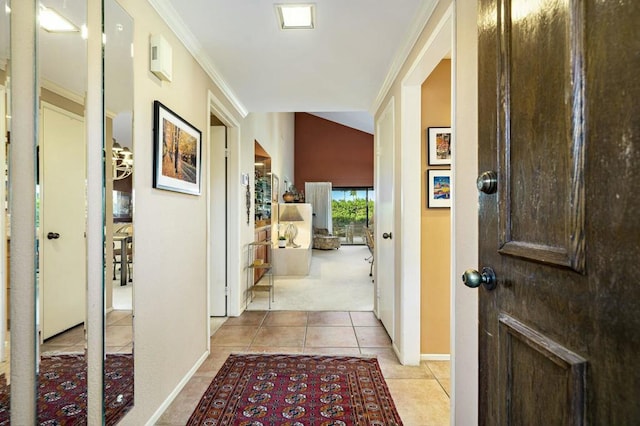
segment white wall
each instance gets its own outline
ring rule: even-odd
[[[283,176],[288,176],[293,179],[294,165],[294,153],[293,149],[295,117],[294,113],[252,113],[247,116],[247,120],[243,125],[244,129],[250,122],[251,133],[244,138],[246,143],[249,143],[248,139],[252,138],[258,141],[271,157],[272,162],[271,166],[271,170],[279,177],[281,186],[283,183]],[[253,157],[247,159],[253,169]],[[281,190],[279,195],[281,196],[284,190]]]
[[[197,196],[152,189],[153,163],[153,101],[158,100],[201,131],[204,138],[207,133],[209,112],[208,97],[209,90],[221,99],[225,98],[148,3],[135,0],[122,0],[121,4],[134,19],[134,120],[133,147],[136,166],[133,183],[135,200],[134,221],[136,227],[134,246],[136,287],[134,297],[135,406],[123,420],[122,425],[142,425],[160,410],[188,374],[207,353],[207,315],[206,237],[207,209],[206,201],[207,181],[202,179],[202,195]],[[167,39],[173,50],[173,82],[162,82],[148,71],[149,37],[160,33]],[[202,158],[208,157],[208,144],[203,143]],[[229,103],[226,108],[233,111]]]
[[[209,110],[209,91],[220,101],[225,97],[147,3],[134,0],[123,0],[121,4],[135,20],[134,95],[134,156],[136,163],[134,182],[135,205],[134,218],[136,229],[134,246],[136,263],[135,320],[135,406],[123,421],[123,425],[139,425],[161,412],[201,360],[206,356],[208,339],[207,282],[206,266],[207,182],[203,179],[201,197],[152,189],[152,102],[157,99],[202,131],[204,138],[207,133]],[[231,256],[235,261],[233,276],[240,279],[229,283],[236,298],[231,300],[230,313],[240,313],[242,308],[242,292],[237,290],[244,285],[243,261],[246,244],[253,240],[253,213],[247,225],[243,189],[239,184],[241,173],[249,173],[253,185],[254,140],[258,139],[274,158],[274,168],[282,173],[293,169],[293,114],[277,113],[250,114],[243,119],[227,101],[226,108],[241,126],[229,132],[230,136],[239,146],[230,145],[237,163],[232,169],[240,172],[230,187],[235,188],[230,194],[230,214],[238,216],[229,230],[229,240],[239,241],[240,256]],[[173,80],[169,83],[160,81],[148,71],[148,39],[153,34],[163,34],[173,48]],[[203,143],[202,158],[208,157],[208,144]]]
[[[419,332],[420,316],[420,235],[414,231],[420,228],[421,207],[419,194],[423,177],[421,172],[420,155],[421,134],[425,130],[420,128],[420,114],[421,84],[449,50],[444,46],[445,50],[434,40],[449,11],[451,1],[442,1],[437,4],[419,37],[385,96],[381,98],[380,106],[374,116],[377,121],[389,99],[395,97],[395,115],[399,124],[395,129],[396,154],[395,199],[395,209],[400,231],[394,239],[395,259],[395,282],[399,283],[396,290],[395,335],[394,347],[398,348],[401,361],[406,364],[417,364],[420,359],[420,336]],[[437,51],[435,57],[424,59],[425,51]],[[452,43],[449,36],[449,48]]]
[[[294,124],[294,113],[250,113],[240,124],[241,128],[240,137],[241,152],[239,154],[240,172],[235,180],[240,181],[241,173],[248,173],[250,178],[251,200],[253,205],[254,186],[255,181],[254,150],[255,146],[254,141],[258,141],[272,158],[272,172],[278,174],[281,186],[285,175],[293,176]],[[246,274],[245,265],[247,257],[247,244],[255,239],[253,210],[251,211],[248,224],[246,215],[245,198],[245,187],[239,187],[237,193],[240,198],[236,215],[239,219],[239,246],[240,254],[238,262],[235,266],[239,281],[230,283],[233,299],[229,311],[231,315],[238,315],[245,309],[244,296],[244,291],[246,284]]]
[[[219,99],[225,100],[224,96],[146,2],[126,0],[121,3],[135,21],[134,98],[134,157],[137,163],[134,183],[135,205],[134,220],[136,228],[134,247],[136,262],[135,321],[135,407],[123,420],[123,425],[140,425],[160,411],[206,354],[208,340],[208,328],[206,262],[207,182],[202,180],[202,196],[193,196],[152,189],[152,102],[157,99],[202,131],[204,139],[208,127],[209,91]],[[226,106],[240,124],[240,128],[230,132],[231,137],[238,135],[239,146],[230,146],[239,164],[239,173],[249,173],[253,185],[254,139],[258,139],[273,157],[276,170],[293,169],[293,114],[251,114],[242,119],[228,102]],[[240,242],[241,256],[231,256],[236,259],[234,276],[241,278],[228,284],[240,288],[244,283],[243,262],[246,243],[253,240],[253,213],[247,225],[243,189],[236,184],[229,201],[232,206],[230,213],[238,216],[237,226],[229,230],[229,239]],[[148,42],[150,35],[161,33],[173,47],[173,79],[171,83],[161,82],[148,71]],[[241,312],[241,292],[231,290],[237,297],[231,302],[230,313]],[[203,143],[203,159],[208,157],[208,145]]]
[[[381,100],[375,115],[376,122],[380,118],[383,108],[392,96],[396,98],[396,116],[400,117],[401,125],[396,128],[397,149],[402,153],[396,161],[396,190],[398,194],[396,211],[401,212],[400,220],[405,222],[396,243],[396,282],[401,283],[398,292],[401,298],[396,315],[398,341],[393,344],[404,351],[401,355],[402,361],[410,363],[413,359],[411,339],[416,333],[416,321],[411,321],[417,314],[414,301],[420,294],[413,294],[419,274],[411,273],[418,265],[413,260],[420,244],[408,230],[419,228],[419,213],[412,210],[416,206],[411,197],[416,181],[420,183],[420,173],[406,174],[412,168],[419,170],[411,156],[411,149],[416,149],[414,156],[419,156],[419,148],[415,144],[415,131],[415,122],[419,122],[419,111],[414,110],[420,101],[412,87],[422,82],[411,80],[415,78],[426,78],[428,72],[421,71],[419,67],[429,67],[430,61],[436,63],[442,59],[442,55],[430,58],[424,52],[437,51],[428,46],[437,46],[437,35],[446,15],[453,12],[453,32],[451,41],[453,65],[452,85],[454,141],[453,164],[452,251],[452,278],[451,282],[452,306],[452,424],[477,424],[478,373],[477,362],[478,345],[477,312],[477,292],[466,288],[460,283],[460,277],[466,268],[477,267],[477,199],[475,180],[477,173],[477,53],[476,6],[474,2],[446,0],[439,2],[389,90]],[[415,225],[410,222],[416,216]]]
[[[219,99],[226,99],[148,3],[135,0],[122,0],[121,4],[135,21],[134,96],[134,154],[136,169],[133,183],[135,200],[134,222],[136,227],[134,246],[136,263],[136,277],[134,333],[135,373],[135,406],[120,424],[127,425],[140,425],[159,414],[206,355],[208,339],[207,282],[206,268],[207,182],[203,179],[201,197],[152,189],[153,155],[152,135],[153,121],[152,101],[158,100],[203,132],[203,142],[207,133],[209,108],[209,91]],[[258,139],[272,155],[276,169],[282,173],[293,173],[293,114],[251,114],[243,119],[227,101],[226,107],[241,126],[230,134],[239,136],[239,146],[232,146],[241,173],[249,173],[253,185],[254,139]],[[162,82],[148,71],[149,36],[162,33],[173,49],[173,82]],[[241,242],[239,250],[245,250],[246,243],[253,240],[253,213],[247,225],[242,188],[238,185],[231,185],[237,189],[230,196],[231,212],[241,218],[230,232],[229,238]],[[240,255],[233,266],[241,280],[229,284],[238,287],[244,283],[243,264],[244,256]],[[231,312],[238,312],[240,296],[238,292]],[[208,157],[208,144],[203,143],[202,158]]]

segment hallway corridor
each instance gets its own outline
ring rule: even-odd
[[[298,353],[375,356],[378,360],[389,389],[405,426],[449,425],[450,390],[449,361],[423,362],[418,366],[403,366],[399,363],[391,346],[389,338],[381,324],[371,312],[325,311],[318,312],[298,311],[246,311],[239,317],[227,319],[211,337],[211,354],[187,384],[156,424],[166,426],[181,426],[185,424],[209,384],[230,353],[239,352]]]

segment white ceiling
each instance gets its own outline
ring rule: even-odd
[[[436,0],[316,0],[316,28],[312,30],[280,30],[274,3],[293,3],[289,0],[148,0],[217,84],[224,89],[232,103],[242,112],[307,112],[373,134],[373,119],[371,114],[411,48],[433,8]],[[41,31],[41,77],[73,92],[83,94],[87,81],[82,62],[86,56],[86,43],[77,35],[51,35]],[[122,83],[131,72],[131,60],[126,42],[135,26],[114,0],[107,0],[107,43],[114,51],[112,59],[106,58],[107,90],[111,95],[107,107],[116,112],[130,110],[131,86]],[[86,7],[83,1],[40,0],[62,12],[79,26],[84,22]],[[5,31],[0,31],[0,60],[8,48]],[[116,53],[114,43],[119,37],[123,40]]]
[[[289,0],[271,1],[259,0],[148,0],[187,46],[214,79],[226,86],[237,106],[248,112],[309,112],[373,134],[372,111],[388,76],[397,70],[420,31],[427,15],[432,11],[434,0],[316,0],[316,28],[312,30],[280,30],[274,3],[294,3]]]

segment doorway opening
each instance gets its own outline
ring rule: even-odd
[[[214,114],[210,114],[209,160],[210,164],[209,170],[209,204],[210,238],[212,243],[210,249],[210,295],[209,304],[211,317],[226,317],[228,313],[228,295],[227,256],[228,226],[227,205],[228,201],[227,178],[228,162],[227,155],[228,151],[227,126]]]
[[[374,201],[375,197],[374,189],[370,187],[334,187],[332,190],[332,209],[331,207],[333,230],[332,235],[340,237],[341,245],[366,245],[366,235],[365,230],[373,224]]]
[[[422,169],[420,174],[422,185],[421,193],[424,200],[421,204],[421,260],[421,300],[420,351],[422,361],[448,361],[450,357],[450,344],[451,222],[451,119],[452,115],[451,102],[451,60],[448,54],[435,67],[421,85],[421,128],[425,130],[422,135],[424,143],[421,144]]]

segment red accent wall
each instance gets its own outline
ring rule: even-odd
[[[373,187],[374,153],[374,146],[373,135],[306,113],[295,113],[294,183],[298,190],[304,190],[304,182],[332,182],[333,187]]]

